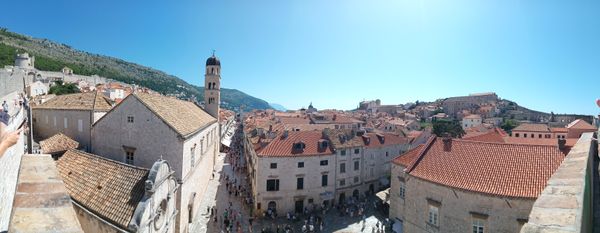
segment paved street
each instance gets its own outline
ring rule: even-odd
[[[223,223],[225,210],[231,209],[232,210],[228,215],[233,227],[231,232],[277,232],[277,226],[281,227],[279,232],[284,232],[284,226],[288,225],[291,232],[302,232],[302,226],[307,218],[302,216],[294,222],[287,220],[284,215],[276,219],[264,218],[254,219],[252,228],[250,229],[248,219],[250,215],[250,210],[242,204],[242,199],[234,194],[229,194],[226,187],[224,177],[229,174],[230,180],[236,180],[239,185],[245,186],[242,173],[233,171],[233,166],[228,162],[229,158],[223,153],[216,160],[215,172],[215,178],[210,183],[201,205],[196,216],[196,221],[192,224],[190,232],[208,232],[213,233],[228,232],[225,228]],[[313,216],[322,218],[324,223],[323,230],[321,231],[315,226],[315,232],[376,232],[376,224],[386,221],[379,212],[374,211],[372,205],[372,200],[368,200],[366,206],[364,227],[362,217],[358,217],[340,216],[340,212],[336,209],[330,209],[324,216],[321,211]],[[207,206],[216,206],[217,223],[207,212]],[[389,226],[386,226],[386,232],[389,232]]]

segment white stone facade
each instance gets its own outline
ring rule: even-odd
[[[127,162],[127,153],[133,151],[133,165],[150,168],[155,160],[162,159],[167,161],[175,172],[175,176],[181,185],[177,198],[179,214],[178,219],[178,232],[187,232],[191,219],[203,216],[196,216],[200,202],[208,184],[213,169],[215,158],[218,153],[219,145],[219,123],[215,121],[191,136],[184,138],[180,137],[174,130],[136,98],[131,95],[118,105],[108,114],[94,125],[93,132],[93,152],[98,155],[119,161]],[[133,117],[133,122],[129,122],[127,117]]]

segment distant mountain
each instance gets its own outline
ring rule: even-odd
[[[86,52],[74,49],[67,45],[50,41],[46,39],[39,39],[16,33],[0,27],[0,67],[14,64],[14,57],[17,52],[27,52],[35,56],[35,69],[46,71],[59,71],[66,66],[73,69],[74,73],[84,75],[97,75],[123,82],[143,86],[166,95],[171,95],[183,99],[194,99],[200,102],[203,100],[203,87],[192,85],[177,77],[152,68],[129,62],[116,58]],[[245,109],[268,109],[272,107],[265,101],[246,94],[238,90],[222,88],[221,97],[222,107],[229,109],[236,110],[243,105]]]
[[[287,111],[287,109],[282,105],[275,103],[269,103],[272,108],[279,111]]]

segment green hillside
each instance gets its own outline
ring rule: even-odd
[[[116,58],[86,52],[74,49],[67,45],[54,42],[44,39],[39,39],[15,33],[0,27],[0,67],[14,64],[15,53],[27,52],[35,56],[35,68],[46,71],[59,71],[66,66],[72,69],[75,74],[86,75],[98,75],[130,84],[135,84],[143,86],[164,94],[174,95],[184,99],[195,99],[199,101],[203,100],[203,87],[194,86],[177,77],[152,68],[129,62]],[[271,108],[267,102],[258,98],[250,96],[238,90],[222,88],[221,98],[223,103],[223,107],[229,109],[236,109],[243,105],[245,109],[264,109]]]

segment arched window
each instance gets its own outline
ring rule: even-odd
[[[211,73],[214,74],[214,68],[211,68]]]

